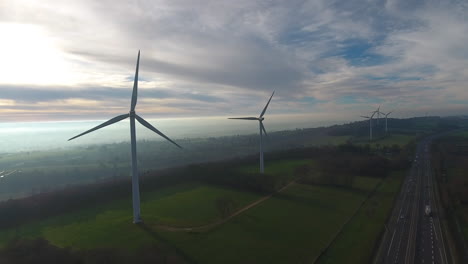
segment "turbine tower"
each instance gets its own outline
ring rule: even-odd
[[[233,118],[229,118],[227,119],[232,119],[251,120],[255,120],[259,121],[260,139],[260,173],[264,174],[264,167],[263,148],[263,138],[262,134],[265,133],[266,137],[267,135],[265,128],[263,124],[264,117],[263,117],[272,98],[275,92],[273,90],[273,92],[265,107],[264,108],[259,117],[245,117]]]
[[[137,60],[132,97],[131,101],[130,112],[126,114],[120,115],[109,120],[68,140],[69,141],[84,135],[91,132],[112,124],[120,121],[130,116],[131,152],[132,166],[132,191],[133,213],[133,223],[138,223],[142,222],[140,211],[139,179],[137,165],[136,142],[135,119],[141,124],[147,128],[151,130],[180,148],[180,146],[165,135],[145,120],[136,114],[135,109],[137,102],[138,78],[139,66],[140,52],[139,50]]]
[[[391,111],[386,114],[382,113],[384,116],[385,114],[385,132],[386,134],[388,129],[387,124],[387,119],[388,115],[389,115],[394,111]]]
[[[377,112],[378,111],[374,111],[370,117],[368,116],[360,116],[367,119],[369,119],[370,135],[370,141],[372,141],[372,120],[374,116]]]

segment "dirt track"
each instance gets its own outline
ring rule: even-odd
[[[157,224],[153,225],[155,228],[160,229],[167,231],[180,232],[180,231],[191,232],[201,232],[209,230],[228,221],[234,217],[258,205],[266,200],[270,198],[275,194],[283,191],[295,183],[295,181],[292,181],[280,189],[276,192],[269,195],[263,197],[239,209],[232,214],[227,217],[223,219],[218,220],[214,222],[199,226],[177,227],[166,225],[161,225]]]

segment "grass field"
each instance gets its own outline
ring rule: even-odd
[[[286,189],[225,223],[203,232],[169,231],[160,225],[181,226],[197,226],[214,222],[222,218],[221,213],[216,207],[216,200],[220,197],[228,197],[233,200],[238,209],[260,198],[257,194],[197,183],[189,183],[160,189],[142,194],[142,215],[145,222],[144,227],[132,224],[131,203],[130,197],[107,204],[101,204],[70,214],[66,214],[23,226],[18,229],[0,230],[0,246],[16,236],[24,238],[44,237],[56,246],[80,249],[105,248],[119,248],[123,250],[130,250],[149,245],[170,245],[192,263],[300,263],[313,261],[332,240],[343,225],[355,212],[380,179],[365,177],[356,177],[352,188],[307,185],[295,183]],[[309,160],[285,160],[268,163],[265,172],[291,179],[297,166],[314,163]],[[372,237],[381,224],[370,225],[371,229],[364,232],[360,224],[367,216],[365,210],[363,215],[358,215],[355,225],[346,226],[351,234],[362,231],[366,236]],[[349,234],[335,250],[341,255],[340,248],[354,243]],[[258,166],[246,166],[239,169],[256,171]],[[378,222],[384,213],[377,210],[375,217]]]
[[[447,135],[448,136],[450,136],[461,137],[465,139],[468,139],[468,131],[464,130],[465,131],[459,131],[453,132]]]
[[[460,253],[459,257],[463,259],[464,245],[463,240],[468,241],[468,207],[467,203],[468,185],[468,178],[466,172],[468,168],[468,154],[465,147],[468,142],[468,130],[451,132],[436,140],[436,146],[431,149],[433,157],[435,156],[440,162],[435,161],[436,173],[437,183],[439,186],[442,198],[442,203],[448,216],[445,225],[452,227],[452,236]]]
[[[132,213],[131,202],[130,198],[82,210],[73,214],[67,214],[21,227],[18,231],[20,237],[36,237],[43,236],[55,245],[62,247],[92,248],[101,246],[112,247],[126,247],[129,241],[133,241],[129,247],[135,247],[155,240],[132,223]],[[143,193],[141,206],[143,219],[149,223],[179,226],[183,225],[194,226],[210,223],[222,217],[215,204],[217,197],[230,197],[237,207],[242,207],[258,198],[256,194],[218,187],[193,183],[164,188],[150,193]],[[0,234],[0,245],[16,235],[17,230],[2,230]]]
[[[465,182],[460,179],[466,179],[467,175],[466,174],[466,167],[461,164],[467,164],[468,160],[468,157],[464,156],[460,156],[452,159],[447,168],[447,178],[449,182]],[[466,240],[468,240],[468,205],[461,203],[454,203],[453,205],[454,209],[454,213],[457,218],[460,225],[462,229]],[[468,133],[466,136],[468,137]]]
[[[294,170],[298,167],[302,165],[315,165],[314,161],[310,159],[299,159],[297,160],[284,160],[271,162],[265,161],[265,173],[280,180],[284,184],[288,183],[294,179]],[[240,167],[239,170],[245,173],[259,173],[259,168],[258,164],[254,164],[256,165],[251,165]]]
[[[318,136],[314,136],[314,138],[309,140],[305,142],[305,145],[309,146],[313,146],[332,145],[338,145],[343,144],[347,142],[347,140],[351,138],[351,136],[340,136],[320,135],[316,135]]]
[[[382,147],[385,146],[390,147],[394,145],[398,145],[398,146],[402,147],[409,143],[412,140],[416,138],[416,136],[414,135],[400,134],[390,134],[388,136],[374,140],[370,144],[371,148],[375,148],[378,146]],[[368,144],[368,142],[361,142],[361,144]]]
[[[416,136],[415,135],[395,134],[391,134],[386,137],[375,142],[374,144],[380,144],[381,146],[385,145],[386,146],[391,146],[395,144],[401,146],[401,147],[406,145],[407,144],[412,140],[416,138]]]
[[[295,160],[285,160],[270,162],[268,164],[266,160],[265,163],[265,172],[266,174],[277,175],[292,174],[295,168],[301,165],[309,164],[313,161],[309,159],[302,159],[296,160],[298,159]],[[244,166],[239,168],[242,172],[251,173],[258,173],[259,171],[259,165],[257,164],[251,164],[253,165]]]
[[[358,264],[363,263],[371,263],[372,251],[376,245],[379,234],[384,228],[387,218],[391,211],[394,199],[400,188],[401,183],[405,175],[404,171],[393,173],[383,181],[377,188],[375,193],[363,205],[357,213],[348,224],[344,227],[343,231],[320,259],[317,263],[321,264],[344,263],[354,263]]]
[[[279,194],[219,227],[206,233],[175,233],[156,231],[192,258],[198,263],[300,263],[312,261],[329,242],[343,224],[353,213],[359,205],[365,198],[365,193],[348,189],[299,184],[295,184]],[[372,180],[364,179],[358,182],[365,183],[362,189],[368,189],[371,185]]]

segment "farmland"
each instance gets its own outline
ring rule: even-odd
[[[275,263],[312,261],[318,257],[334,238],[339,230],[353,228],[345,225],[367,199],[369,194],[381,181],[381,177],[354,176],[351,186],[317,185],[304,183],[300,180],[303,174],[298,173],[299,168],[309,168],[308,174],[314,174],[321,169],[313,157],[292,159],[275,159],[267,163],[266,173],[272,180],[275,191],[288,184],[281,192],[265,193],[196,181],[172,184],[158,188],[145,190],[142,194],[142,215],[145,221],[143,225],[131,224],[131,200],[129,195],[125,195],[121,198],[84,207],[78,210],[67,213],[58,213],[54,216],[0,231],[0,243],[5,246],[10,240],[20,237],[24,239],[44,238],[51,244],[60,248],[71,248],[78,251],[91,250],[98,248],[110,248],[132,254],[138,250],[150,246],[155,246],[163,248],[184,257],[186,262],[203,263]],[[234,171],[255,177],[257,167],[255,163],[240,165],[236,167],[234,162]],[[227,216],[259,200],[255,206],[224,222]],[[381,226],[377,223],[370,232],[369,239],[376,240],[375,234]],[[221,173],[215,165],[205,165],[213,174]],[[388,205],[379,211],[379,215],[385,215],[388,209]],[[198,229],[201,225],[209,228]],[[220,166],[229,170],[229,166]],[[187,170],[196,174],[196,170]]]
[[[247,155],[246,148],[252,148],[257,142],[249,137],[229,137],[217,139],[204,139],[208,144],[197,152],[210,154],[201,158],[202,162],[157,171],[148,166],[154,158],[148,151],[153,145],[149,142],[140,150],[145,154],[141,160],[144,168],[141,173],[142,216],[145,223],[138,225],[132,224],[131,207],[130,180],[121,173],[129,165],[117,149],[127,146],[122,144],[83,148],[72,152],[30,153],[36,160],[17,166],[30,166],[21,170],[24,175],[3,178],[3,189],[29,179],[40,186],[47,179],[54,181],[62,178],[95,180],[83,186],[68,184],[63,180],[61,188],[26,192],[27,198],[7,200],[0,204],[0,252],[17,252],[25,247],[30,254],[34,254],[40,245],[50,247],[52,251],[64,252],[87,263],[95,263],[100,258],[121,258],[121,263],[127,263],[135,256],[149,255],[150,263],[155,259],[151,252],[156,252],[164,259],[176,259],[174,263],[278,263],[293,262],[344,263],[343,255],[351,255],[358,263],[371,261],[373,246],[378,240],[409,162],[409,145],[417,136],[403,133],[378,138],[368,145],[364,134],[354,137],[352,131],[366,129],[358,124],[313,130],[312,135],[306,130],[273,133],[270,137],[279,139],[265,155],[265,174],[258,173],[258,154]],[[233,146],[232,159],[218,160],[214,158],[221,146]],[[307,146],[317,133],[322,135],[322,146]],[[8,164],[14,160],[14,155],[3,155],[0,163]],[[358,233],[366,243],[354,243]],[[107,159],[107,152],[116,153],[113,158]],[[66,164],[72,159],[78,163],[71,166]],[[292,140],[292,133],[301,140]],[[55,163],[50,167],[44,166],[48,162]],[[9,170],[20,170],[9,166]],[[194,160],[187,157],[186,162]]]

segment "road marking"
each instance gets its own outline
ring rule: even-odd
[[[393,233],[389,248],[387,253],[387,257],[388,256],[391,249],[394,237],[396,232],[396,227]]]
[[[435,232],[436,238],[438,241],[439,239],[437,235],[437,232]],[[435,229],[435,227],[433,223],[432,222],[431,228],[431,232],[433,227],[433,225]]]

